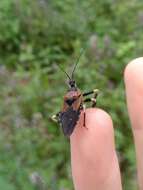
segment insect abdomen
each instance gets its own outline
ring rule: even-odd
[[[74,108],[70,107],[65,111],[67,112],[62,112],[60,115],[60,121],[63,131],[64,135],[66,136],[70,136],[72,133],[74,129],[79,118],[80,112],[80,110],[74,110],[72,109]]]

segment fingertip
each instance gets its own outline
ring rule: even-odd
[[[98,137],[101,133],[102,137],[108,135],[112,135],[113,131],[112,119],[111,118],[109,114],[103,110],[98,108],[88,108],[85,113],[86,115],[86,119],[85,123],[86,127],[87,128],[83,127],[83,118],[84,120],[83,111],[81,114],[80,119],[72,136],[71,135],[71,139],[74,138],[79,138],[80,135],[80,138],[89,138],[87,137],[91,138],[91,137],[96,135],[97,133]]]
[[[142,72],[143,74],[143,57],[138,57],[140,58],[137,58],[128,63],[129,64],[125,67],[124,74],[124,78],[125,84],[132,83],[136,81],[136,78],[138,81],[138,78],[142,77],[143,79],[142,75],[143,77]]]
[[[90,124],[95,123],[99,125],[101,127],[105,127],[105,125],[112,125],[112,120],[109,114],[103,110],[99,108],[90,108],[88,109],[87,110],[87,115],[88,113],[87,119],[87,123]]]
[[[95,161],[96,160],[92,160],[92,157],[96,157],[97,160],[101,158],[103,154],[104,155],[108,155],[110,157],[109,155],[113,155],[115,150],[114,141],[114,134],[112,120],[108,113],[107,113],[101,109],[97,108],[90,108],[86,109],[86,127],[87,128],[83,127],[83,112],[81,115],[80,120],[74,131],[74,132],[71,136],[70,141],[71,139],[71,151],[74,151],[75,155],[80,153],[87,161],[91,163]]]
[[[135,59],[130,62],[129,63],[126,67],[125,69],[124,76],[125,85],[126,95],[127,106],[131,123],[132,125],[133,130],[136,129],[141,129],[142,127],[142,119],[139,118],[142,118],[143,108],[142,98],[143,90],[143,57],[141,57],[136,59]]]

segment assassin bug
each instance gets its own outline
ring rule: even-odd
[[[68,91],[64,97],[63,107],[61,111],[55,115],[52,116],[52,119],[55,121],[59,122],[62,127],[64,135],[68,137],[71,135],[79,119],[80,114],[83,109],[84,115],[83,127],[86,127],[86,119],[85,102],[92,102],[92,107],[95,107],[96,105],[96,100],[98,93],[98,89],[93,90],[86,93],[82,93],[77,87],[76,83],[74,79],[74,73],[77,66],[79,62],[81,56],[83,52],[83,50],[82,50],[76,62],[72,71],[71,76],[65,71],[64,71],[62,67],[59,66],[60,69],[65,73],[69,80],[68,82],[69,86],[69,90]],[[93,98],[88,98],[84,99],[85,95],[86,96],[93,94]]]

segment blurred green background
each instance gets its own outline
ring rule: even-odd
[[[113,119],[115,129],[116,145],[119,158],[122,175],[123,185],[125,190],[137,190],[134,146],[125,101],[125,96],[123,80],[123,72],[126,64],[135,57],[142,56],[143,48],[142,42],[143,40],[143,1],[139,0],[102,0],[98,1],[92,0],[23,0],[1,0],[0,3],[0,189],[5,190],[73,190],[70,165],[69,141],[63,135],[57,124],[55,124],[50,120],[50,116],[60,110],[63,99],[63,96],[67,89],[66,78],[56,65],[60,64],[69,72],[80,52],[81,48],[88,44],[88,47],[85,52],[76,71],[76,80],[78,85],[83,92],[96,88],[102,90],[98,99],[98,106],[109,112]]]

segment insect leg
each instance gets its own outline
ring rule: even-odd
[[[92,102],[92,107],[95,107],[96,105],[96,101],[98,94],[99,90],[97,89],[96,89],[92,91],[93,95],[93,98],[88,98],[83,101],[86,102]],[[92,93],[90,92],[88,93],[85,94],[88,95]]]
[[[83,128],[84,126],[87,130],[88,128],[86,126],[86,105],[84,103],[83,108],[83,114],[84,114],[83,118],[84,116],[83,121]]]
[[[56,114],[51,117],[51,118],[54,122],[58,122],[59,120],[59,118],[60,112]]]
[[[92,100],[91,98],[92,103],[92,107],[95,107],[97,102],[96,99],[97,101],[97,95],[98,97],[99,90],[94,91],[94,94]]]
[[[91,98],[88,98],[83,101],[85,102],[91,102]]]
[[[92,107],[95,107],[96,105],[96,98],[88,98],[83,101],[85,102],[92,102]]]
[[[83,94],[83,96],[87,96],[93,94],[98,94],[99,90],[97,89],[95,89],[93,90]]]
[[[92,103],[92,107],[95,107],[97,102],[96,99],[97,95],[96,97],[91,98]]]

